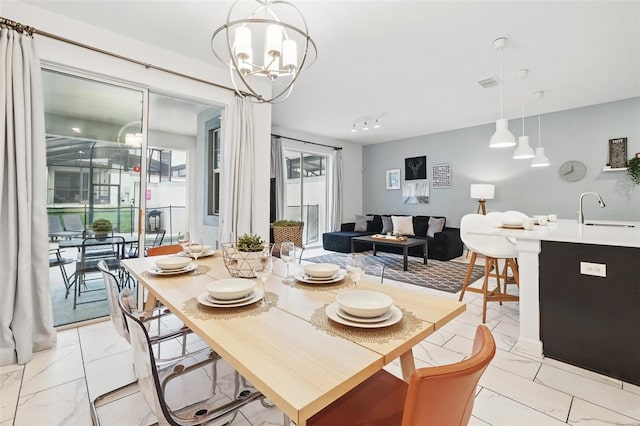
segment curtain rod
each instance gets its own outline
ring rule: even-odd
[[[30,36],[35,34],[83,48],[109,56],[126,61],[151,69],[210,85],[223,89],[235,92],[237,91],[233,88],[193,76],[185,74],[165,68],[133,59],[116,53],[111,52],[85,44],[54,34],[39,30],[2,17],[0,17],[0,26],[6,26],[21,33],[26,33]],[[242,96],[254,96],[252,95],[242,91]]]
[[[315,142],[307,141],[290,137],[274,134],[272,134],[273,137],[282,138],[304,143],[306,144],[310,144],[318,146],[326,147],[331,148],[335,150],[341,150],[344,148],[342,147],[338,147],[319,143]]]

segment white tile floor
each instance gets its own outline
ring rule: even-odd
[[[640,425],[640,387],[546,358],[542,359],[515,353],[514,346],[518,332],[518,307],[516,303],[505,303],[501,306],[492,302],[488,307],[487,323],[494,333],[498,347],[496,356],[480,381],[470,425],[552,425],[561,424],[584,425]],[[77,425],[91,425],[89,398],[134,380],[130,347],[114,330],[112,324],[107,321],[58,332],[58,348],[35,354],[32,362],[24,366],[13,365],[0,368],[0,426]],[[467,311],[413,349],[417,367],[457,362],[469,354],[476,326],[481,322],[481,295],[466,293]],[[150,425],[156,421],[136,389],[99,408],[102,425]],[[265,408],[258,403],[252,403],[240,412],[232,425],[282,425],[282,415],[277,408]],[[228,370],[220,381],[220,392],[228,396],[231,374]],[[456,295],[418,288],[422,291],[458,299]],[[399,375],[400,366],[397,360],[386,368]],[[191,339],[188,346],[191,351],[203,344]],[[411,286],[407,284],[385,280],[385,285]],[[320,253],[306,250],[306,258]]]

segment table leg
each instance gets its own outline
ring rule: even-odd
[[[406,246],[404,247],[403,248],[403,267],[404,271],[407,271],[408,269],[408,247]]]
[[[405,382],[409,382],[411,376],[415,370],[415,364],[412,349],[410,349],[404,353],[400,356],[400,360],[403,378]]]
[[[423,249],[424,257],[424,264],[427,265],[428,257],[428,245],[426,241],[425,240],[424,247],[424,251]]]
[[[351,253],[354,253],[355,251],[354,245],[354,241],[355,240],[351,239]]]
[[[145,303],[144,310],[145,312],[149,312],[151,314],[153,313],[155,308],[157,299],[154,295],[149,292],[148,291],[147,299]]]
[[[372,243],[373,249],[372,247],[373,255],[374,256],[376,256],[376,247],[375,243]]]

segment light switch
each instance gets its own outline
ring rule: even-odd
[[[589,262],[580,262],[580,273],[584,275],[588,275],[602,277],[606,277],[606,264],[593,263]]]

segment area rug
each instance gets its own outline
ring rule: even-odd
[[[403,271],[403,255],[378,252],[376,256],[372,256],[372,252],[365,252],[370,263],[377,262],[385,265],[384,278],[453,293],[460,291],[468,266],[467,264],[455,262],[430,259],[425,266],[422,258],[408,257],[408,271]],[[315,257],[303,259],[310,262],[319,263],[333,263],[345,267],[347,254],[331,253]],[[484,267],[475,266],[472,273],[470,283],[482,277],[484,273]]]

